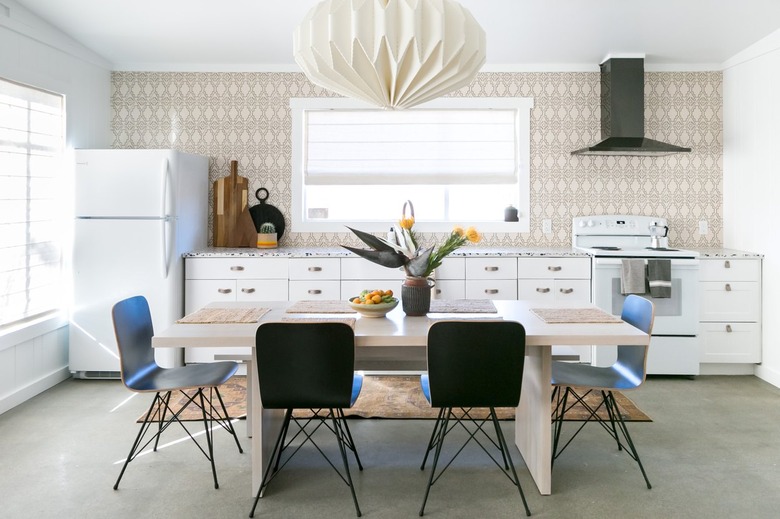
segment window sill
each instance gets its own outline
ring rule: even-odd
[[[384,233],[397,222],[341,222],[337,221],[311,222],[296,223],[290,232],[348,232],[346,226],[357,228],[366,232],[380,232]],[[529,219],[521,217],[518,222],[468,222],[469,226],[473,225],[480,233],[521,233],[530,231]],[[414,228],[416,232],[450,232],[456,224],[448,222],[416,222]]]
[[[66,326],[68,322],[64,311],[56,311],[32,320],[8,325],[0,330],[0,351],[13,347],[19,344]]]

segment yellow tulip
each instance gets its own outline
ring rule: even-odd
[[[452,231],[452,233],[462,237],[464,236],[465,232],[463,228],[459,226],[455,226]]]
[[[481,240],[481,236],[477,230],[473,227],[469,227],[465,232],[466,237],[470,243],[477,243]]]

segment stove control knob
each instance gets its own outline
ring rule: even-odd
[[[588,220],[587,222],[587,226],[589,227],[593,227],[595,226],[595,222],[592,220]]]
[[[578,225],[580,226],[578,227],[584,228],[586,225],[585,221],[580,220]]]

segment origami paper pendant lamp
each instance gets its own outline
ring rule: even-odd
[[[294,59],[313,83],[345,96],[360,99],[380,107],[391,109],[408,108],[442,96],[469,84],[485,62],[486,40],[484,31],[469,12],[454,0],[324,0],[312,8],[297,28],[294,35]]]

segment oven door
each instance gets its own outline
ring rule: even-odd
[[[654,336],[697,336],[699,318],[698,285],[699,259],[677,259],[671,258],[672,289],[670,298],[654,298],[648,293],[643,295],[655,304],[655,317],[653,331]],[[615,315],[620,315],[625,297],[621,292],[621,270],[622,262],[620,258],[597,258],[593,262],[593,298],[597,306]]]

